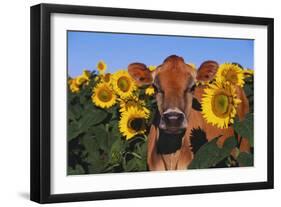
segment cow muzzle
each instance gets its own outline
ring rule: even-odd
[[[175,108],[176,109],[169,109],[164,112],[161,117],[159,127],[161,129],[168,133],[174,134],[178,134],[183,132],[186,128],[187,124],[187,122],[185,114],[181,111],[179,109]]]

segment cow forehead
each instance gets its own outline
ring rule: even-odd
[[[156,75],[156,78],[158,83],[161,87],[163,89],[174,89],[178,90],[185,89],[187,85],[193,81],[194,81],[194,77],[192,68],[186,65],[181,65],[183,66],[169,67],[161,67],[161,68]]]

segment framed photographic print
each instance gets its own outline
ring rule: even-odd
[[[273,188],[273,18],[231,16],[157,11],[46,4],[41,4],[31,7],[31,200],[42,203],[124,198],[246,190]]]

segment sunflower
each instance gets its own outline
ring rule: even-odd
[[[104,83],[100,83],[96,85],[96,86],[93,90],[92,98],[92,102],[97,106],[101,107],[102,108],[108,108],[112,106],[116,103],[116,96],[114,92],[110,87],[108,84]]]
[[[106,63],[104,61],[100,60],[97,64],[97,66],[96,66],[100,74],[104,74],[105,71],[107,67]]]
[[[148,69],[151,71],[154,71],[157,67],[158,66],[151,65],[149,67],[148,65]]]
[[[120,70],[113,75],[113,80],[112,82],[113,88],[118,95],[122,98],[128,98],[132,96],[134,91],[136,90],[136,83],[128,73],[128,72],[124,70]]]
[[[120,110],[119,110],[121,113],[126,111],[131,107],[135,107],[144,111],[145,111],[146,114],[149,114],[149,110],[147,109],[145,105],[145,101],[144,100],[140,100],[137,96],[133,96],[128,99],[119,99],[120,103]]]
[[[150,86],[145,89],[145,94],[149,96],[150,96],[154,95],[155,91],[154,87]]]
[[[228,84],[218,82],[216,83],[210,84],[208,88],[204,89],[204,93],[202,97],[202,112],[203,116],[207,122],[222,129],[228,127],[229,123],[233,123],[234,122],[234,118],[236,114],[236,109],[238,105],[241,101],[237,97],[235,86]]]
[[[121,114],[121,118],[119,122],[119,129],[122,135],[128,140],[134,137],[135,135],[140,134],[144,134],[146,130],[145,131],[146,125],[146,121],[149,115],[143,110],[142,110],[137,107],[129,107],[128,109]]]
[[[86,79],[82,76],[78,76],[75,80],[77,85],[79,86],[83,84],[85,81],[86,83]]]
[[[80,89],[76,82],[76,79],[71,79],[69,80],[68,81],[69,87],[72,93],[77,93],[81,90]]]
[[[87,86],[89,83],[91,74],[90,73],[88,70],[83,70],[82,75],[78,76],[76,79],[76,84],[79,86],[85,83]]]
[[[106,83],[110,84],[112,79],[112,75],[110,73],[106,73],[106,74],[101,75],[101,80]]]
[[[87,81],[89,81],[91,76],[91,75],[90,71],[86,70],[83,70],[82,75]]]
[[[94,78],[95,82],[101,82],[105,83],[109,85],[111,85],[112,78],[112,74],[108,73],[104,74],[102,74],[98,75]]]
[[[244,76],[243,69],[236,64],[226,63],[219,65],[219,67],[215,78],[217,82],[226,82],[231,84],[236,85],[243,87],[244,83]]]

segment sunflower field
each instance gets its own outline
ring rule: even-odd
[[[68,156],[68,175],[89,174],[115,172],[130,172],[147,171],[147,138],[157,105],[154,95],[154,88],[150,86],[138,86],[125,69],[112,73],[106,73],[107,66],[105,62],[101,61],[97,65],[97,70],[92,71],[84,70],[80,76],[68,78],[67,104],[68,108],[67,121]],[[210,142],[206,142],[206,133],[201,129],[194,129],[191,135],[197,139],[191,140],[192,148],[195,156],[189,167],[191,169],[218,167],[253,166],[253,71],[244,69],[237,64],[221,65],[216,80],[211,83],[206,83],[205,93],[199,107],[206,121],[219,128],[224,128],[232,125],[235,130],[235,136],[229,138],[222,148],[216,145],[217,137]],[[250,103],[250,112],[243,121],[237,120],[236,109],[240,101],[235,94],[235,84],[243,87]],[[239,152],[239,146],[242,140],[237,137],[240,135],[248,138],[251,145],[251,152]],[[156,66],[149,66],[149,70],[154,70]]]
[[[101,60],[97,65],[98,73],[84,70],[82,74],[75,78],[69,78],[68,83],[68,175],[114,172],[120,172],[147,171],[146,160],[147,136],[153,117],[153,113],[151,113],[156,106],[156,102],[153,98],[154,90],[152,87],[138,87],[126,70],[120,70],[113,74],[105,73],[107,65]],[[150,68],[155,69],[152,65]]]

